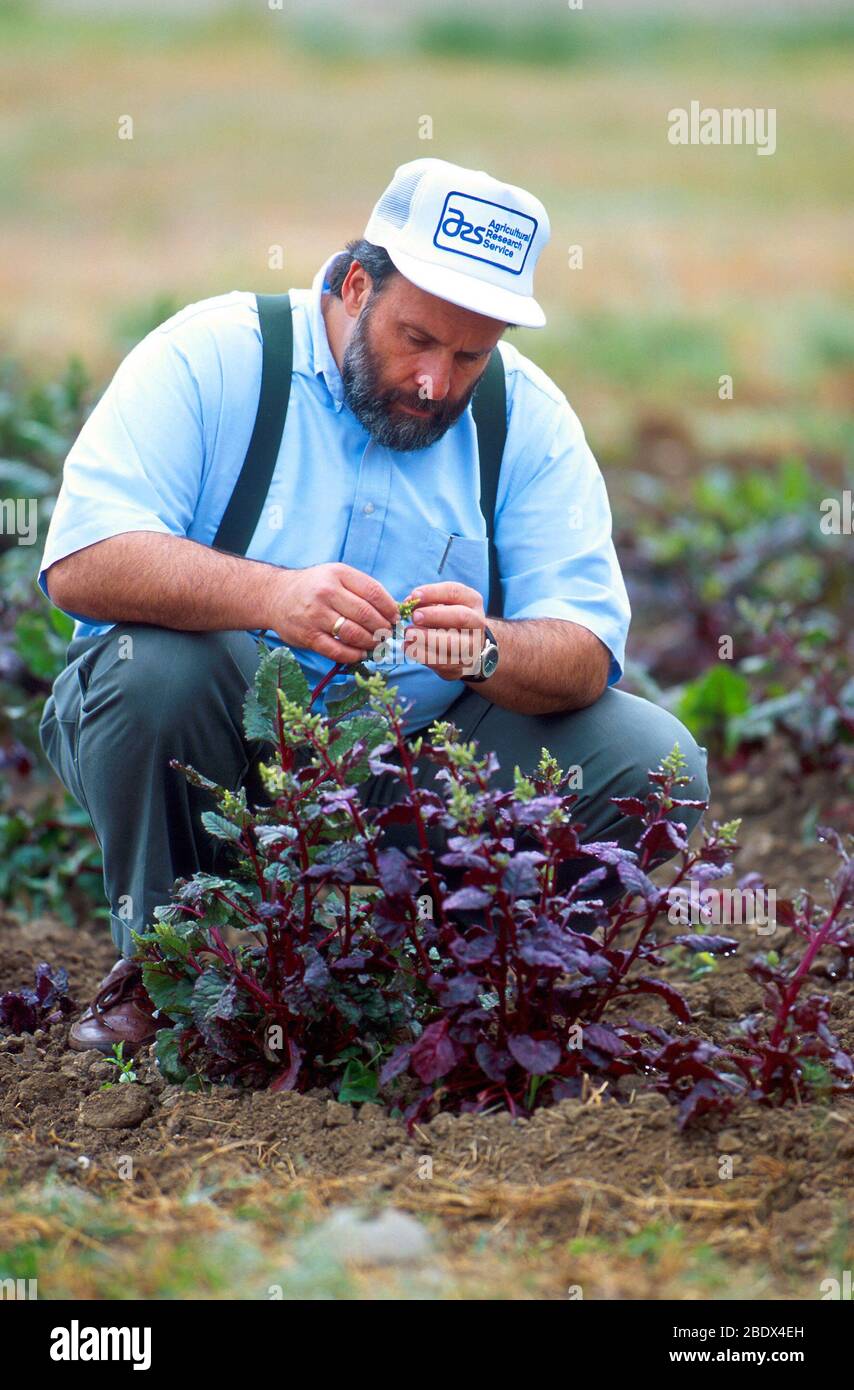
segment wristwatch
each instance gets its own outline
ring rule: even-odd
[[[479,674],[464,675],[460,678],[466,682],[475,683],[483,682],[493,675],[498,664],[499,656],[499,648],[494,635],[490,628],[485,626],[485,641],[480,654]]]

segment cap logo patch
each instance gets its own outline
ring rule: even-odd
[[[447,196],[433,238],[433,244],[440,249],[481,261],[516,275],[521,274],[537,229],[537,220],[513,209],[453,190]]]

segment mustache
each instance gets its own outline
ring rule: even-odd
[[[380,404],[387,406],[395,404],[400,404],[411,409],[421,411],[436,419],[451,418],[466,398],[434,400],[424,397],[417,393],[408,392],[398,389],[386,391],[380,398]]]

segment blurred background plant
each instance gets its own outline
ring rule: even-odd
[[[38,724],[53,681],[63,665],[74,622],[65,614],[46,604],[35,582],[64,456],[86,417],[90,401],[89,382],[80,360],[72,357],[57,381],[36,382],[9,357],[0,362],[0,496],[8,500],[30,499],[36,503],[37,528],[34,543],[22,544],[18,535],[0,532],[0,903],[14,915],[26,917],[51,909],[71,923],[82,916],[109,915],[97,902],[101,890],[100,851],[86,815],[52,777],[38,741]]]

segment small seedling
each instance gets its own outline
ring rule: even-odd
[[[123,1040],[113,1046],[113,1056],[103,1059],[109,1064],[118,1067],[118,1083],[107,1081],[102,1084],[101,1090],[111,1089],[115,1084],[128,1083],[133,1083],[137,1081],[137,1076],[133,1068],[133,1058],[125,1059],[123,1055],[124,1043]]]

